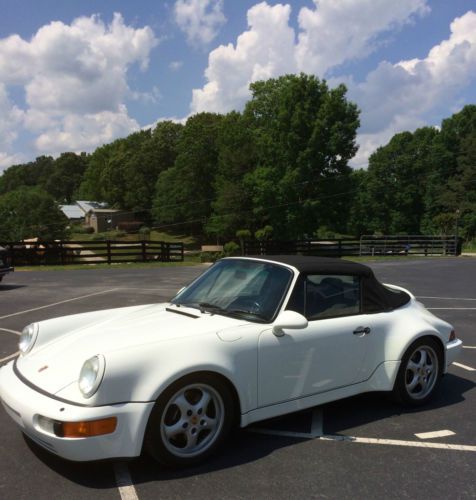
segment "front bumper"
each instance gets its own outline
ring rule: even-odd
[[[445,373],[449,367],[459,356],[462,350],[462,342],[459,338],[446,344],[446,357],[445,355],[446,362]]]
[[[13,361],[0,368],[0,399],[6,411],[26,435],[38,444],[53,453],[69,460],[80,461],[97,460],[120,457],[132,457],[140,455],[142,446],[143,438],[149,415],[154,403],[150,402],[137,403],[133,402],[105,406],[87,407],[68,404],[39,393],[22,382],[13,371]],[[38,420],[39,415],[54,420],[72,422],[101,419],[111,417],[117,417],[117,427],[113,433],[99,436],[80,438],[63,438],[46,431],[38,425]]]

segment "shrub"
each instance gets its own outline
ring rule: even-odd
[[[241,250],[239,245],[233,241],[230,241],[224,245],[224,252],[226,256],[232,256],[239,255]]]
[[[200,256],[200,262],[204,263],[213,262],[225,256],[224,252],[202,252]]]
[[[258,229],[255,233],[255,238],[260,241],[264,241],[269,239],[273,231],[273,227],[267,224],[264,228],[260,229]]]

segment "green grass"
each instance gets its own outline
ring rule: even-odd
[[[463,245],[462,251],[465,252],[472,253],[476,253],[476,239],[473,239],[473,240],[466,242]]]
[[[109,232],[87,234],[81,233],[72,233],[70,237],[70,241],[93,241],[108,240],[106,239],[128,242],[134,242],[141,241],[142,238],[140,234],[136,233],[132,234],[127,234],[118,237],[115,231],[107,231]],[[162,241],[170,243],[176,243],[183,242],[186,249],[187,248],[199,248],[198,242],[193,236],[182,234],[175,234],[153,230],[152,230],[148,239],[152,241]]]
[[[114,269],[134,269],[164,267],[170,267],[193,266],[200,265],[201,263],[198,257],[189,257],[187,256],[183,262],[157,262],[153,261],[149,262],[128,262],[109,264],[105,263],[91,264],[52,265],[25,266],[15,267],[15,272],[32,271],[58,271],[81,270]]]

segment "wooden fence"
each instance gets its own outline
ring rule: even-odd
[[[246,255],[272,255],[295,254],[333,257],[356,256],[372,256],[419,255],[423,256],[440,255],[461,255],[462,239],[454,236],[437,237],[433,236],[396,236],[363,236],[359,239],[296,240],[290,241],[246,241],[244,251]]]
[[[148,241],[130,242],[106,240],[107,241],[52,241],[31,243],[15,242],[0,242],[0,246],[4,247],[8,250],[12,266],[57,265],[84,264],[140,262],[156,261],[161,262],[179,262],[184,260],[184,243],[172,243],[160,241]]]

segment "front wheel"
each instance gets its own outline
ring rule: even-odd
[[[157,401],[150,415],[145,441],[145,446],[150,455],[164,465],[186,466],[200,462],[213,453],[223,442],[230,430],[233,421],[234,409],[234,402],[230,391],[226,384],[220,380],[207,374],[186,377],[177,382],[164,391]]]
[[[426,403],[433,395],[439,383],[441,377],[443,360],[440,346],[436,341],[430,338],[424,338],[416,341],[410,346],[403,357],[399,370],[393,391],[395,398],[400,402],[410,406],[418,406]]]

